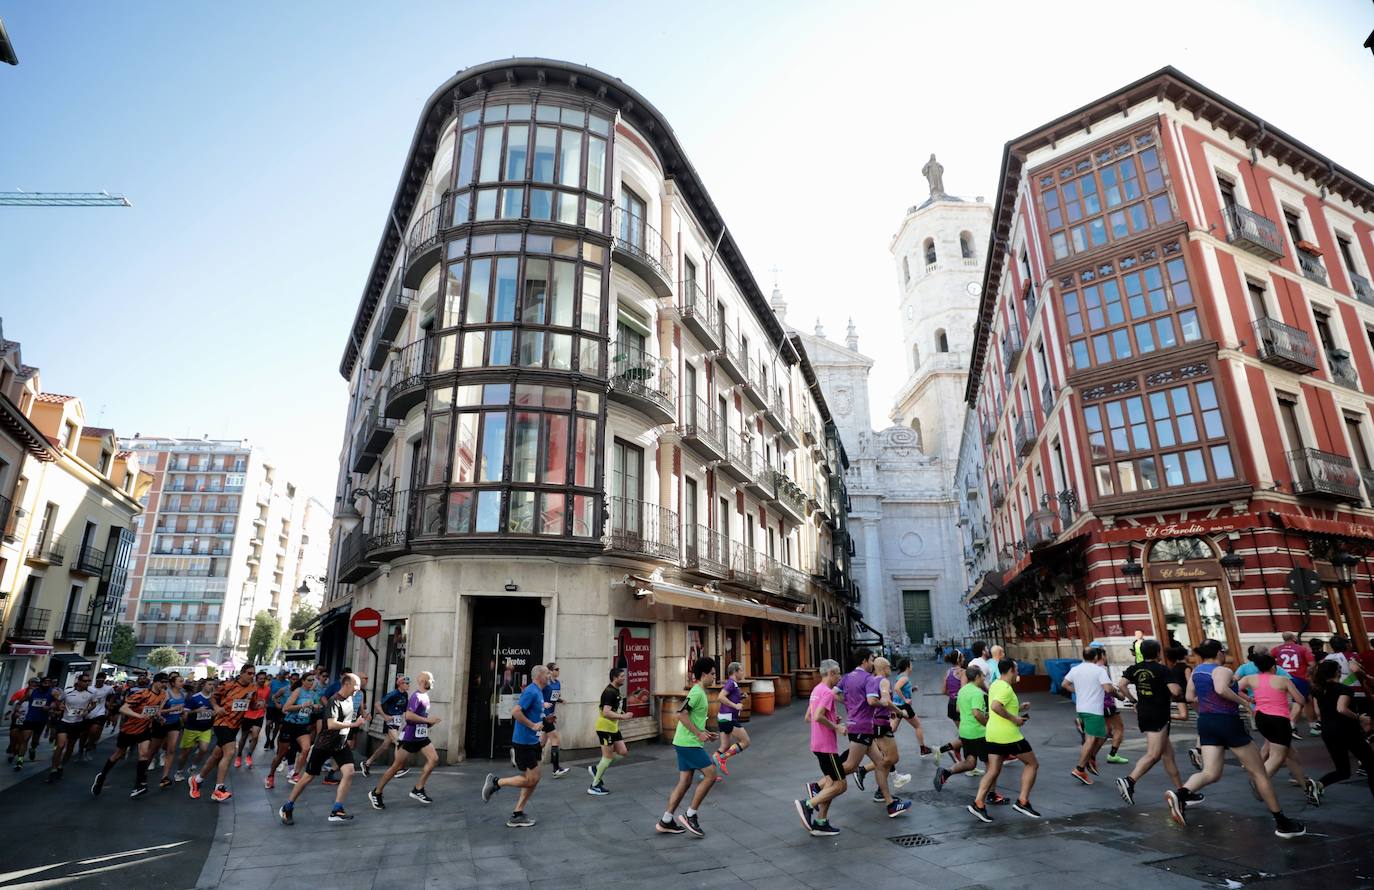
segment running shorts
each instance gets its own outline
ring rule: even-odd
[[[284,717],[284,712],[279,708],[267,708],[266,715],[269,722],[278,723],[282,722]]]
[[[344,765],[350,765],[354,763],[352,753],[345,744],[331,747],[316,745],[311,748],[305,769],[306,774],[314,776],[321,775],[325,762],[332,758],[340,768]]]
[[[22,729],[28,732],[41,732],[45,727],[47,722],[45,717],[39,720],[31,721],[26,719],[21,725]]]
[[[1094,738],[1107,738],[1107,733],[1104,715],[1079,712],[1077,715],[1082,724],[1084,734]]]
[[[622,732],[617,731],[613,732],[597,731],[598,740],[600,745],[612,745],[623,740]]]
[[[728,737],[732,734],[735,728],[733,719],[727,719],[722,717],[718,719],[718,728],[720,734]]]
[[[822,775],[834,780],[844,782],[843,762],[837,753],[813,752],[817,758]]]
[[[1115,698],[1110,695],[1104,696],[1104,717],[1109,717],[1118,714],[1118,709]]]
[[[965,758],[971,756],[986,763],[987,759],[987,746],[985,738],[969,738],[960,736],[961,750]]]
[[[1291,680],[1298,692],[1305,698],[1310,695],[1310,685],[1308,681],[1294,676]]]
[[[151,739],[150,731],[136,734],[130,734],[120,731],[117,736],[116,743],[117,748],[128,750],[136,747],[144,741]]]
[[[531,745],[513,744],[515,759],[517,769],[524,771],[538,768],[542,755],[542,746],[537,744]]]
[[[409,753],[417,753],[431,744],[431,740],[427,737],[410,740],[403,740],[399,742],[401,748]]]
[[[179,721],[175,723],[154,723],[151,728],[151,735],[153,739],[165,739],[168,734],[172,732],[180,732],[182,729],[182,725]]]
[[[947,703],[947,718],[956,723],[956,724],[960,722],[960,715],[955,700],[951,699]]]
[[[244,728],[262,727],[264,720],[262,715],[252,718],[244,717],[241,722],[241,727]]]
[[[210,729],[202,730],[184,730],[178,744],[178,749],[186,749],[193,748],[199,745],[210,745],[212,738],[212,733]]]
[[[303,752],[308,747],[311,728],[309,724],[299,724],[283,722],[278,739],[279,744],[285,743],[290,747],[294,747]],[[302,744],[301,739],[305,740]]]
[[[1015,742],[1007,743],[999,743],[985,742],[986,754],[1006,757],[1028,753],[1033,750],[1029,742],[1024,738]]]
[[[1204,713],[1198,715],[1197,724],[1199,745],[1204,746],[1231,748],[1241,748],[1253,742],[1238,714]],[[1291,733],[1289,739],[1291,744]]]
[[[238,735],[238,728],[234,727],[220,726],[213,726],[214,743],[215,747],[218,747],[234,743]]]
[[[87,727],[87,723],[84,719],[79,721],[73,722],[61,721],[58,726],[58,733],[70,736],[78,736],[84,734]]]
[[[1172,723],[1170,717],[1167,712],[1162,715],[1153,715],[1143,712],[1137,707],[1138,728],[1143,733],[1167,731]]]
[[[909,701],[898,706],[897,709],[899,716],[905,719],[914,718],[915,716],[914,708]]]
[[[860,744],[867,746],[872,745],[875,737],[874,733],[851,733],[847,735],[849,742]]]
[[[1292,733],[1293,729],[1291,721],[1286,717],[1281,717],[1257,712],[1254,716],[1255,726],[1263,738],[1271,744],[1287,747],[1291,747],[1293,743]]]
[[[890,738],[894,737],[894,732],[890,724],[885,717],[882,722],[875,724],[873,735],[875,739],[882,738]]]
[[[712,760],[703,747],[697,746],[675,746],[677,762],[679,772],[689,772],[706,769],[712,766]]]
[[[545,734],[556,731],[557,727],[553,721],[546,719],[542,723],[542,730]]]

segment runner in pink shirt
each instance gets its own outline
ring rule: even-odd
[[[806,718],[810,725],[811,749],[818,759],[822,775],[821,783],[807,783],[807,799],[795,801],[796,808],[806,831],[813,836],[826,837],[837,835],[840,830],[829,823],[828,816],[831,801],[846,791],[844,763],[839,753],[838,735],[846,733],[846,726],[839,721],[834,688],[841,679],[840,665],[835,661],[827,658],[820,665],[821,682],[816,685],[811,693]]]

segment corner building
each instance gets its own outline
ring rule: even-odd
[[[593,720],[609,666],[625,663],[635,718],[621,724],[630,740],[659,734],[658,693],[682,694],[690,659],[702,653],[745,664],[750,675],[785,678],[845,649],[856,591],[849,579],[850,546],[844,526],[844,452],[813,373],[772,310],[664,117],[622,82],[588,68],[550,60],[517,58],[460,72],[431,96],[421,116],[339,368],[352,390],[341,463],[329,592],[319,623],[323,660],[367,670],[380,690],[399,673],[434,672],[439,751],[447,759],[504,756],[511,736],[510,706],[535,664],[556,660],[562,668],[561,730],[565,747],[595,746]],[[347,634],[346,616],[365,606],[382,612],[375,653]]]
[[[1324,637],[1340,631],[1366,649],[1374,622],[1370,553],[1374,543],[1371,400],[1374,377],[1374,241],[1374,185],[1254,114],[1171,68],[1166,68],[1011,141],[1004,153],[967,400],[985,437],[981,497],[987,497],[996,570],[984,575],[970,596],[975,626],[1038,658],[1070,655],[1083,642],[1102,640],[1120,665],[1133,631],[1192,646],[1205,636],[1221,639],[1238,659],[1255,643],[1275,643],[1283,630]]]

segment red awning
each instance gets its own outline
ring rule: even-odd
[[[1104,530],[1098,535],[1101,541],[1109,543],[1144,541],[1246,530],[1258,527],[1266,527],[1270,524],[1262,517],[1254,514],[1242,514],[1229,516],[1190,520],[1143,526],[1130,526]]]
[[[1321,519],[1298,514],[1275,512],[1273,515],[1282,527],[1297,530],[1336,536],[1351,537],[1374,540],[1374,527],[1336,520]]]
[[[40,656],[50,655],[53,650],[53,645],[46,643],[31,643],[10,641],[5,644],[5,654],[13,655]]]

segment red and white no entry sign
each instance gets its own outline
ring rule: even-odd
[[[354,635],[363,639],[367,639],[379,634],[381,629],[381,615],[377,610],[370,608],[363,608],[354,613],[350,619],[350,627]]]

